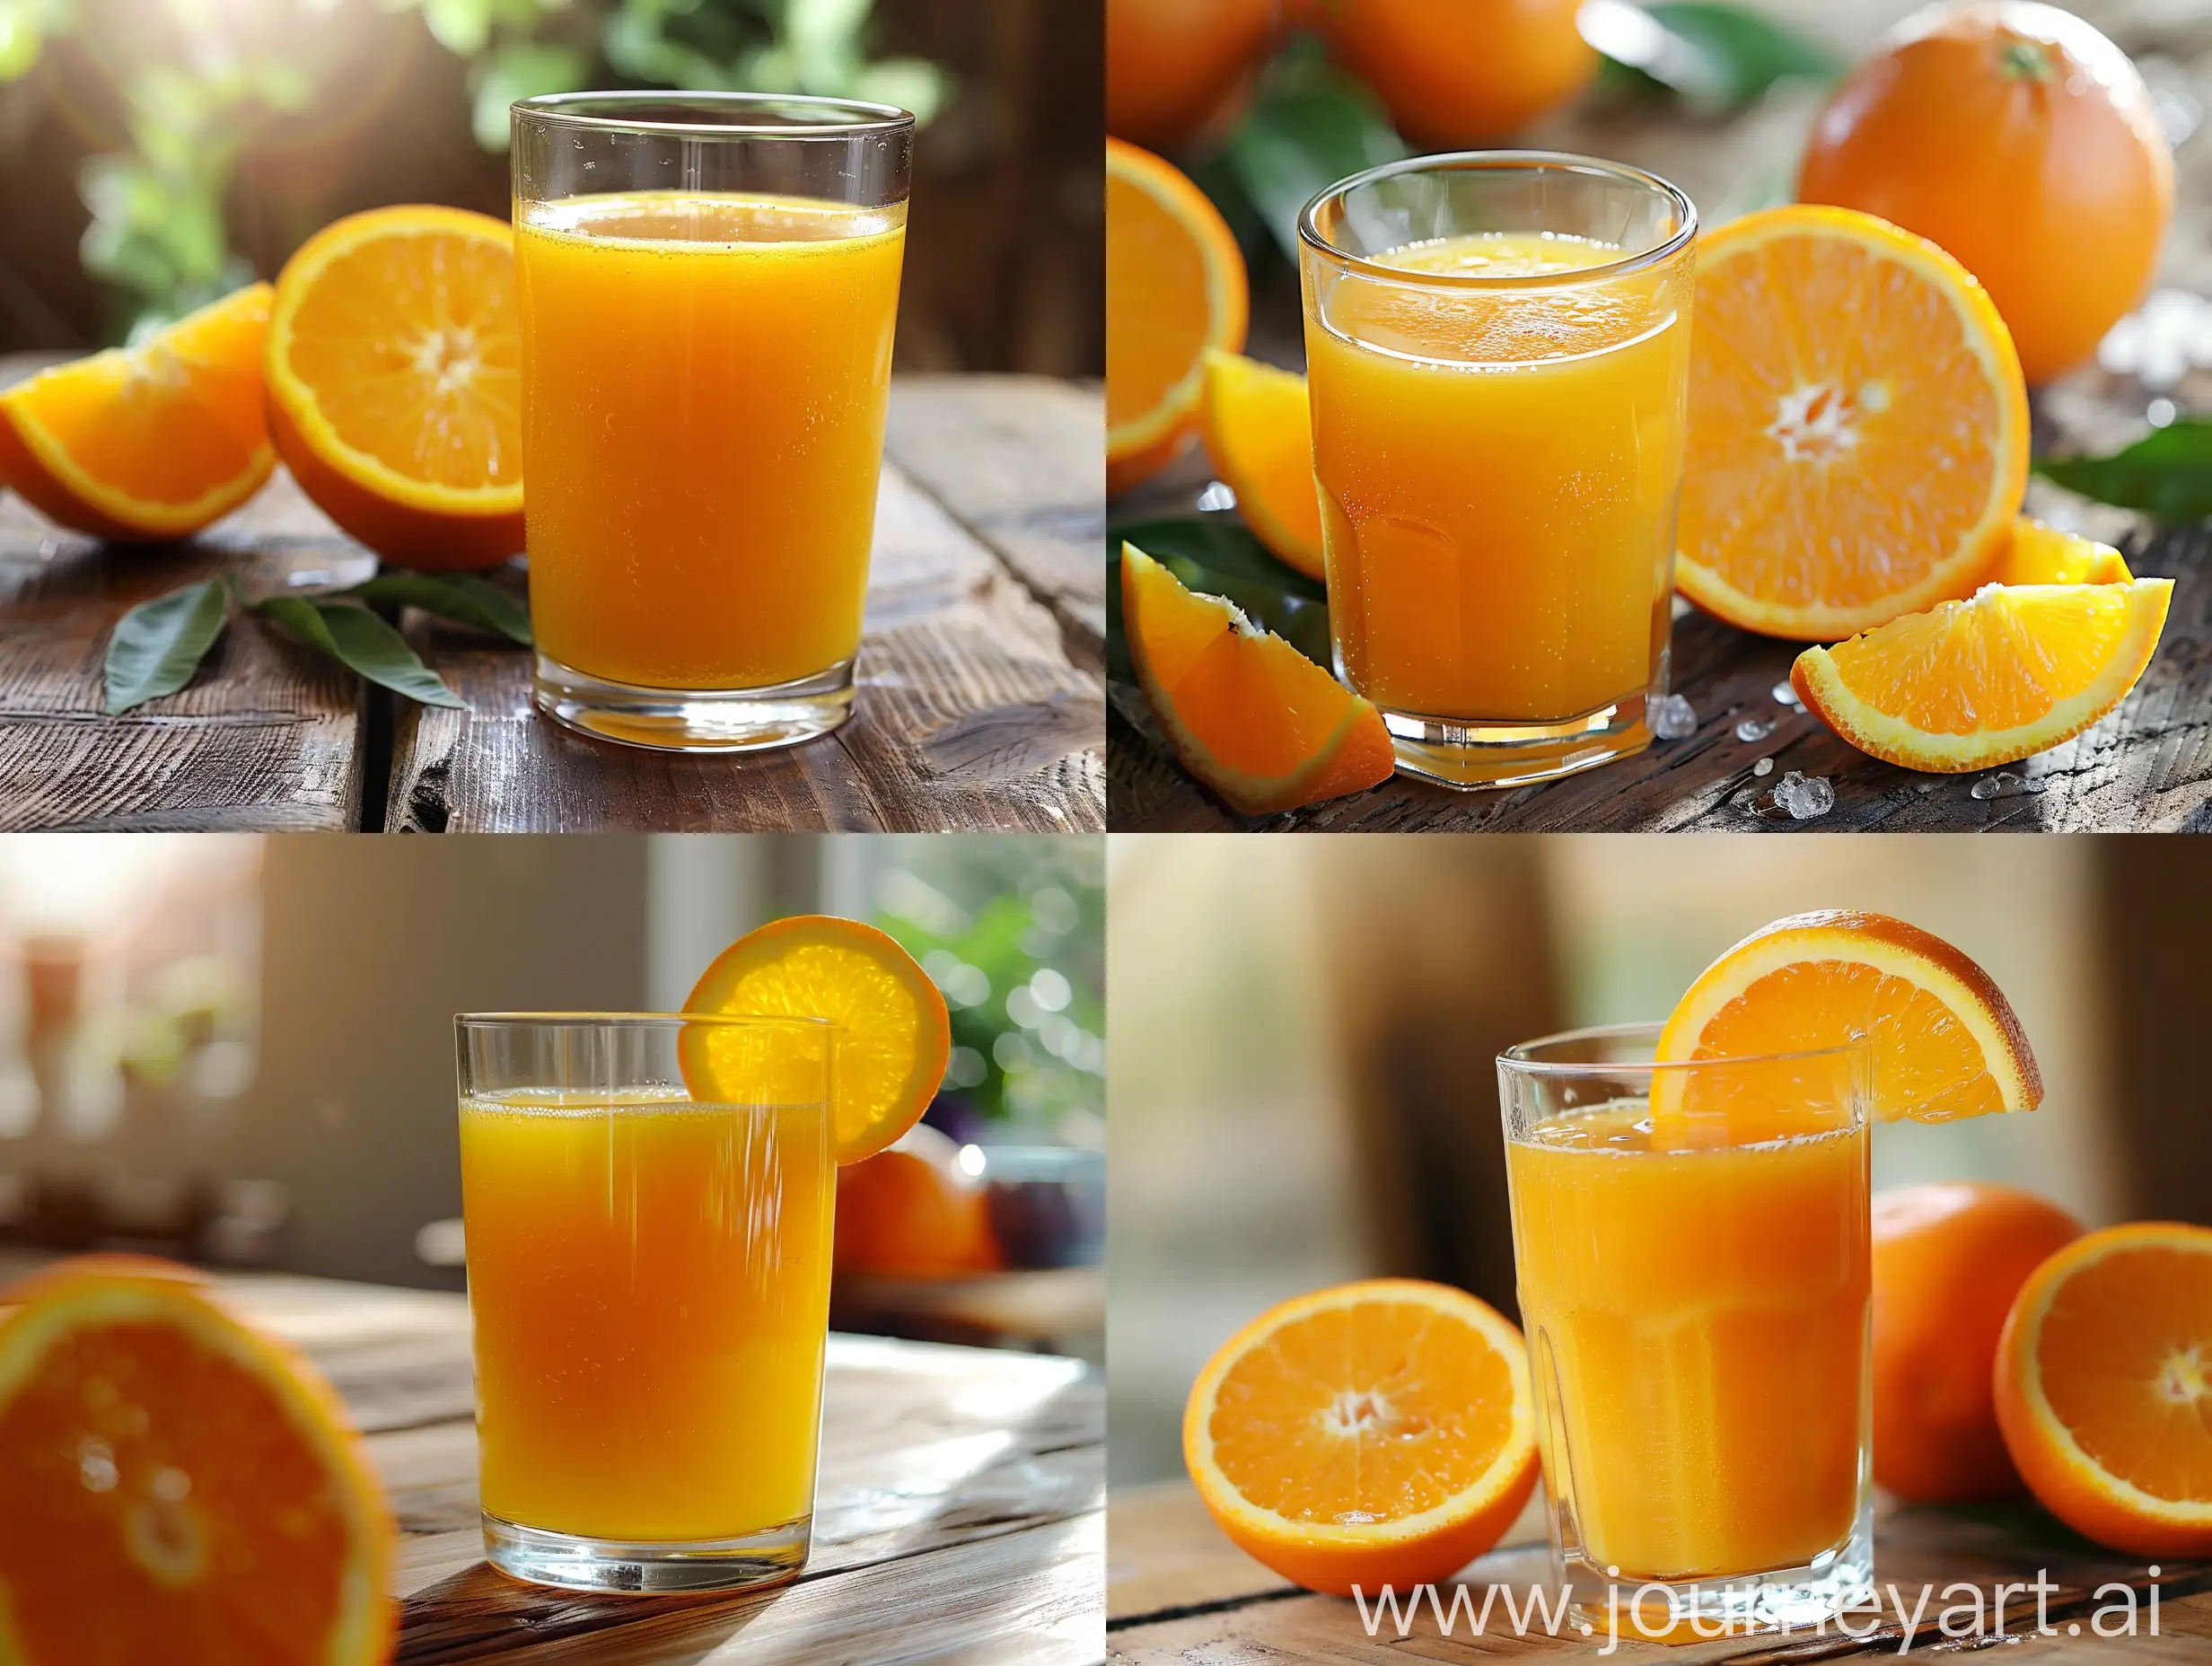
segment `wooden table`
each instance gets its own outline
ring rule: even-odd
[[[363,1431],[404,1530],[393,1594],[404,1603],[396,1661],[405,1666],[467,1662],[621,1666],[936,1660],[1090,1662],[1102,1658],[1104,1394],[1094,1372],[1075,1360],[835,1335],[830,1341],[813,1555],[803,1575],[782,1589],[749,1597],[601,1597],[528,1587],[495,1574],[481,1558],[468,1319],[463,1297],[291,1277],[225,1279],[223,1293],[236,1309],[294,1342],[330,1377]]]
[[[252,595],[359,579],[368,562],[280,473],[252,503],[197,539],[177,547],[122,550],[57,530],[13,496],[0,497],[0,829],[474,831],[830,829],[1085,831],[1103,827],[1102,577],[1097,558],[1103,427],[1098,390],[1036,377],[902,378],[893,388],[856,715],[833,736],[785,752],[707,758],[641,751],[575,736],[532,712],[527,651],[410,618],[405,624],[425,656],[467,702],[467,710],[421,708],[360,682],[258,620],[238,620],[189,688],[116,719],[101,715],[101,668],[110,628],[125,609],[229,565]],[[41,362],[0,360],[0,385]]]
[[[1798,646],[1745,634],[1682,608],[1673,633],[1672,685],[1697,710],[1696,733],[1564,781],[1523,789],[1462,794],[1401,776],[1374,789],[1272,818],[1240,819],[1179,768],[1136,688],[1117,682],[1110,688],[1110,823],[1125,830],[1798,830],[2212,829],[2212,536],[2201,529],[2159,529],[2122,512],[2088,507],[2036,482],[2028,506],[2077,511],[2094,535],[2123,544],[2136,573],[2176,580],[2170,617],[2155,663],[2121,708],[2076,739],[2008,769],[2030,788],[1976,798],[1975,785],[1998,773],[1939,776],[1901,769],[1857,753],[1808,715],[1773,699]],[[1661,173],[1688,189],[1708,224],[1786,196],[1796,157],[1820,94],[1786,87],[1731,118],[1700,118],[1663,103],[1582,104],[1528,136],[1532,145],[1619,158]],[[2148,0],[2072,0],[2071,5],[2148,65],[2155,82],[2212,107],[2212,37],[2199,11]],[[2152,390],[2091,365],[2061,380],[2036,398],[2037,452],[2111,450],[2141,435]],[[2212,295],[2212,132],[2201,128],[2177,150],[2177,205],[2160,283]],[[1762,4],[1853,57],[1908,5],[1885,0],[1760,0]],[[1254,293],[1251,353],[1295,369],[1304,367],[1295,285],[1277,277]],[[1108,505],[1111,524],[1189,513],[1211,477],[1202,457],[1186,455],[1174,470]],[[1836,808],[1804,823],[1758,814],[1758,794],[1792,770],[1831,782]],[[2182,410],[2212,408],[2212,373],[2198,369],[2172,395]],[[1739,740],[1738,724],[1771,724],[1761,739]]]
[[[1353,1600],[1302,1591],[1237,1550],[1216,1530],[1186,1480],[1115,1488],[1110,1511],[1107,1622],[1110,1658],[1135,1666],[1294,1666],[1311,1662],[1474,1661],[1514,1653],[1559,1659],[1596,1657],[1608,1639],[1585,1639],[1564,1625],[1560,1635],[1514,1635],[1499,1599],[1483,1635],[1471,1639],[1465,1609],[1446,1637],[1426,1603],[1403,1638],[1390,1623],[1371,1638]],[[1982,1629],[1950,1639],[1936,1633],[1944,1605],[1971,1600],[1944,1587],[1962,1581],[1991,1593],[1997,1585],[2036,1580],[2041,1569],[2059,1589],[2046,1594],[2046,1617],[2056,1635],[2020,1637],[2035,1627],[2034,1595],[2007,1597],[2005,1661],[2202,1661],[2212,1656],[2212,1563],[2162,1562],[2155,1582],[2142,1562],[2098,1549],[2026,1504],[1966,1509],[1877,1507],[1876,1587],[1897,1584],[1910,1615],[1925,1583],[1935,1587],[1911,1642],[1916,1652],[1937,1644],[1965,1650],[1995,1644],[1993,1596],[1985,1600]],[[1765,1634],[1677,1647],[1624,1642],[1606,1658],[1772,1662],[1895,1656],[1905,1632],[1888,1607],[1863,1642],[1827,1633]],[[1549,1588],[1540,1490],[1499,1546],[1460,1574],[1476,1610],[1492,1584],[1510,1589],[1525,1615],[1529,1587]],[[2097,1590],[2110,1581],[2137,1591],[2137,1636],[2102,1639],[2092,1635],[2091,1615],[2118,1597]],[[2148,1635],[2148,1590],[2158,1585],[2159,1636]],[[1872,1615],[1854,1617],[1853,1630],[1866,1633]],[[1448,1613],[1454,1599],[1448,1584],[1441,1593]]]

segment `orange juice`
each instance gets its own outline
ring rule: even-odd
[[[1864,1124],[1741,1146],[1656,1150],[1642,1102],[1549,1119],[1507,1145],[1522,1321],[1530,1346],[1546,1478],[1593,1561],[1634,1579],[1688,1580],[1801,1566],[1849,1536],[1862,1499],[1871,1300],[1868,1144]]]
[[[483,1509],[504,1521],[588,1538],[661,1541],[736,1539],[810,1517],[826,1337],[835,1177],[827,1115],[819,1108],[698,1106],[672,1089],[605,1095],[548,1089],[464,1100],[460,1120],[470,1292],[474,1328]]]
[[[1362,272],[1308,284],[1306,337],[1316,478],[1321,495],[1332,634],[1344,678],[1386,711],[1462,722],[1558,723],[1645,694],[1668,636],[1672,534],[1682,461],[1690,291],[1681,266],[1546,287],[1449,288],[1418,279],[1554,279],[1622,259],[1619,247],[1571,236],[1482,232],[1365,256],[1365,261],[1413,276],[1406,285]]]
[[[590,677],[652,688],[724,691],[766,688],[814,676],[852,658],[860,638],[904,240],[904,206],[865,209],[811,199],[667,192],[577,197],[521,209],[515,243],[524,341],[523,441],[532,621],[540,653]]]

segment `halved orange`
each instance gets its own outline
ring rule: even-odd
[[[1940,248],[1869,215],[1801,204],[1754,213],[1706,233],[1699,241],[1686,455],[1675,571],[1678,588],[1698,606],[1742,628],[1786,638],[1831,640],[1971,592],[1999,557],[2020,504],[2030,459],[2028,410],[2019,364],[1995,306],[1969,273]]]
[[[1255,627],[1227,600],[1188,591],[1172,574],[1132,544],[1124,543],[1121,567],[1124,631],[1139,684],[1185,767],[1244,815],[1263,815],[1377,785],[1393,774],[1395,762],[1390,734],[1374,706],[1351,692],[1283,639]]]
[[[1664,1061],[1758,1057],[1842,1047],[1860,1034],[1870,1039],[1870,1110],[1880,1120],[1944,1121],[1999,1111],[2032,1109],[2042,1099],[2041,1075],[2017,1017],[1992,979],[1964,953],[1928,932],[1883,914],[1822,909],[1783,918],[1754,932],[1715,960],[1682,996],[1663,1027],[1655,1056]],[[1688,1079],[1653,1095],[1654,1122],[1699,1108],[1694,1074],[1659,1073]],[[1743,1143],[1744,1128],[1716,1126],[1708,1137],[1684,1122],[1670,1129],[1671,1144]]]
[[[0,1322],[0,1659],[14,1666],[89,1666],[89,1662],[159,1661],[166,1666],[368,1666],[388,1659],[397,1613],[386,1592],[397,1535],[390,1508],[342,1405],[316,1371],[283,1344],[233,1319],[192,1278],[89,1264],[41,1275]]]
[[[818,1019],[839,1026],[831,1079],[835,1149],[839,1164],[856,1163],[889,1146],[918,1121],[943,1082],[952,1046],[944,996],[926,972],[896,941],[873,925],[837,916],[804,914],[768,923],[734,943],[708,967],[686,1001],[686,1013]],[[759,1056],[736,1030],[688,1026],[680,1046],[684,1075],[695,1095],[742,1101],[750,1097]]]
[[[255,284],[186,317],[133,348],[112,349],[49,369],[0,392],[0,479],[60,525],[113,541],[160,541],[189,536],[248,501],[270,477],[275,460],[263,412],[261,360],[272,295],[268,285]]]
[[[1166,466],[1197,428],[1204,377],[1203,354],[1208,347],[1234,352],[1243,346],[1248,320],[1248,280],[1243,260],[1230,228],[1203,191],[1172,164],[1148,152],[1110,136],[1105,142],[1107,186],[1107,484],[1110,494],[1126,490]]]
[[[2126,583],[2134,578],[2120,549],[2077,534],[2064,532],[2028,515],[2016,517],[2006,552],[1989,576],[1991,582],[2009,586],[2041,584]]]
[[[434,569],[492,566],[523,549],[520,332],[511,230],[504,222],[459,209],[405,205],[350,215],[319,232],[294,253],[277,278],[267,355],[269,424],[277,452],[310,497],[345,530],[384,557],[413,567]]]
[[[2149,578],[2120,583],[1984,587],[1969,601],[1946,601],[1827,648],[1806,649],[1792,666],[1791,682],[1804,704],[1861,751],[1906,767],[1940,773],[1967,773],[2027,758],[2079,733],[2116,707],[2144,674],[2157,645],[2171,601],[2172,580]]]
[[[2043,1262],[2019,1290],[2002,1331],[1994,1372],[1995,1403],[2006,1449],[2037,1499],[2068,1526],[2105,1546],[2139,1557],[2212,1556],[2212,1229],[2153,1221],[2108,1228],[2076,1239]]]
[[[1420,1280],[1379,1279],[1339,1285],[1277,1304],[1233,1335],[1202,1368],[1187,1400],[1182,1438],[1187,1469],[1208,1513],[1234,1544],[1281,1575],[1315,1591],[1343,1594],[1441,1581],[1495,1545],[1523,1508],[1540,1473],[1524,1340],[1512,1324],[1470,1293]]]
[[[1210,348],[1206,352],[1201,432],[1216,470],[1236,495],[1239,509],[1249,528],[1275,555],[1299,572],[1325,583],[1321,519],[1313,468],[1311,415],[1304,377],[1233,353]]]

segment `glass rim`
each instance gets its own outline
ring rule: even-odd
[[[630,89],[544,94],[513,101],[509,110],[515,118],[535,118],[548,125],[594,130],[698,138],[844,139],[860,136],[911,134],[917,125],[914,114],[899,106],[865,101],[794,93],[707,91],[693,92]],[[618,113],[625,105],[667,109],[689,106],[735,110],[792,108],[820,114],[823,119],[809,123],[748,121],[742,118],[692,121],[642,119]]]
[[[1374,166],[1335,182],[1312,197],[1301,210],[1296,222],[1300,245],[1356,273],[1413,287],[1477,293],[1549,289],[1612,280],[1667,262],[1693,243],[1698,232],[1698,210],[1685,192],[1660,176],[1627,164],[1573,153],[1531,150],[1474,150],[1414,156]],[[1413,272],[1353,253],[1332,243],[1319,227],[1318,215],[1324,204],[1344,197],[1361,187],[1409,173],[1513,170],[1548,171],[1606,177],[1644,186],[1673,204],[1680,222],[1675,232],[1655,247],[1604,264],[1559,273],[1508,276]]]
[[[1696,1071],[1725,1066],[1770,1065],[1865,1055],[1871,1057],[1871,1033],[1859,1031],[1841,1044],[1771,1053],[1685,1060],[1602,1061],[1547,1059],[1535,1056],[1540,1049],[1553,1049],[1572,1044],[1648,1038],[1655,1039],[1665,1026],[1661,1021],[1586,1027],[1557,1032],[1512,1046],[1496,1056],[1497,1068],[1531,1075],[1554,1076]]]
[[[802,1015],[773,1015],[621,1012],[519,1012],[460,1013],[453,1017],[457,1029],[529,1028],[601,1029],[643,1029],[706,1025],[725,1027],[749,1027],[815,1034],[840,1030],[843,1027],[832,1020]]]

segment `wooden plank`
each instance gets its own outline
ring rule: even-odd
[[[0,497],[0,829],[73,829],[83,830],[350,829],[359,824],[365,702],[356,680],[255,619],[235,619],[193,685],[117,719],[102,715],[102,663],[112,625],[129,607],[227,566],[254,597],[350,575],[364,553],[339,537],[281,473],[260,495],[197,540],[178,546],[114,548],[57,529],[12,495]]]

